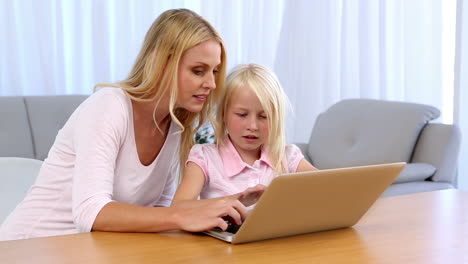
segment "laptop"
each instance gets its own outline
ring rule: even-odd
[[[323,170],[295,173],[283,174],[276,177],[265,191],[247,218],[240,227],[229,227],[226,232],[218,228],[202,232],[217,238],[235,244],[321,231],[332,230],[354,226],[406,166],[406,162],[396,163]]]

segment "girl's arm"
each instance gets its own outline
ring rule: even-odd
[[[310,171],[319,170],[316,168],[312,165],[306,160],[303,158],[300,162],[297,168],[296,172]]]
[[[205,183],[205,175],[202,169],[195,163],[189,161],[186,166],[184,175],[180,184],[175,194],[172,202],[172,206],[177,205],[182,205],[186,201],[190,201],[197,200]]]
[[[205,183],[205,175],[202,169],[194,162],[188,162],[185,170],[185,174],[177,190],[172,202],[172,206],[181,207],[191,207],[194,201],[201,205],[211,203],[217,200],[223,200],[227,201],[232,200],[239,200],[245,206],[249,206],[257,201],[265,189],[265,186],[259,185],[249,188],[242,192],[228,196],[209,199],[197,200]]]

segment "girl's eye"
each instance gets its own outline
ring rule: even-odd
[[[267,119],[267,116],[263,115],[261,115],[260,118],[263,119]]]
[[[213,74],[216,75],[217,75],[219,71],[220,70],[216,69],[214,71],[213,69]]]
[[[241,117],[245,117],[248,115],[244,113],[236,113],[237,116]]]

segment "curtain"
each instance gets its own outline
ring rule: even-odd
[[[458,0],[457,13],[457,29],[456,50],[455,73],[455,86],[454,107],[455,105],[454,121],[460,128],[462,132],[462,142],[459,160],[458,175],[458,187],[461,189],[468,190],[468,111],[468,47],[468,4],[462,0]]]
[[[283,0],[276,0],[272,3],[266,0],[239,0],[218,1],[212,0],[166,1],[141,0],[137,1],[93,0],[70,1],[66,0],[5,0],[0,2],[0,95],[72,94],[90,94],[96,83],[108,83],[124,79],[129,72],[143,41],[144,36],[151,24],[163,11],[173,8],[189,8],[202,15],[215,26],[225,40],[228,51],[229,68],[241,62],[256,62],[271,67],[274,59],[282,20]]]
[[[283,26],[276,60],[275,69],[294,106],[293,118],[289,119],[288,127],[290,141],[303,142],[307,140],[317,115],[330,105],[344,98],[371,98],[415,102],[429,104],[444,110],[444,95],[442,87],[441,58],[441,0],[383,1],[366,0],[356,1],[335,0],[327,1],[305,1],[287,1],[284,13]]]

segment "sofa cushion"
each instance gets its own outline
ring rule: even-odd
[[[394,181],[393,183],[399,183],[412,182],[423,181],[433,176],[436,170],[436,169],[433,165],[424,163],[411,163],[406,165],[406,166],[400,174]]]
[[[409,162],[415,145],[422,128],[431,120],[439,117],[440,113],[435,107],[419,104],[367,99],[349,99],[338,102],[318,117],[314,126],[309,143],[308,153],[314,165],[320,169],[356,166],[397,162]]]
[[[57,95],[53,96],[28,96],[24,98],[30,119],[33,142],[35,149],[35,158],[37,159],[44,160],[47,156],[49,151],[52,146],[59,131],[64,125],[73,112],[88,96],[84,95]]]
[[[5,157],[9,156],[33,158],[34,156],[34,151],[29,121],[23,97],[15,96],[9,96],[5,97],[0,97],[0,112],[2,116],[0,121],[1,125],[0,134],[0,157]]]
[[[449,183],[441,182],[418,181],[420,182],[413,182],[394,184],[390,185],[388,189],[380,196],[383,197],[394,196],[398,195],[402,195],[420,192],[426,192],[439,190],[452,189],[455,187]]]

